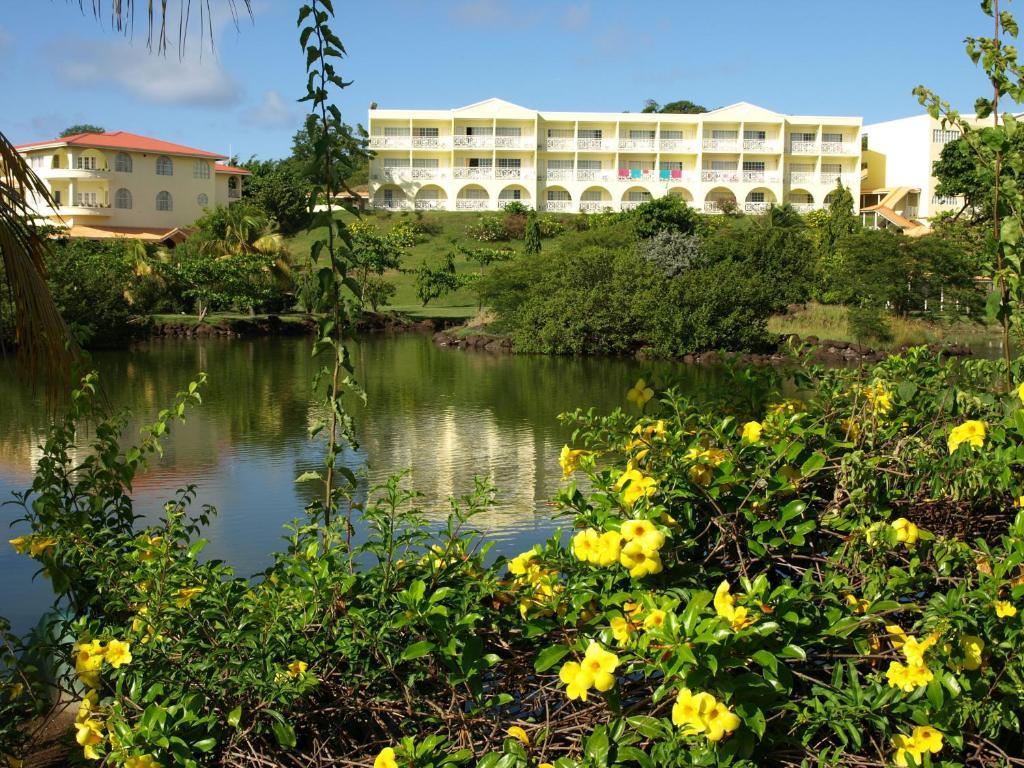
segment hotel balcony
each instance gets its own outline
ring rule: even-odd
[[[544,145],[544,149],[548,151],[573,151],[576,147],[576,139],[573,137],[546,137]]]
[[[446,210],[448,206],[448,200],[445,198],[417,198],[414,205],[416,210]]]
[[[815,155],[820,154],[820,147],[817,141],[792,140],[789,144],[789,154]]]
[[[857,175],[853,173],[847,173],[821,173],[818,180],[820,184],[834,187],[839,180],[845,187],[852,187],[857,183],[858,179]]]
[[[456,149],[515,149],[531,151],[536,148],[536,140],[531,136],[517,136],[467,135],[457,134],[452,137],[452,146]]]
[[[89,216],[95,216],[106,217],[110,215],[110,205],[102,204],[89,204],[81,202],[73,205],[63,204],[56,207],[56,214],[62,217]]]
[[[697,154],[699,146],[696,139],[660,139],[659,146],[661,152],[689,154]]]
[[[781,183],[782,176],[776,171],[745,170],[741,171],[743,183],[757,183],[776,184]]]
[[[648,200],[623,200],[620,204],[620,211],[628,211],[633,210],[647,202],[651,202]]]
[[[543,211],[554,212],[571,212],[573,209],[573,202],[570,200],[547,200],[542,203]]]
[[[704,151],[734,153],[740,151],[741,143],[738,138],[733,139],[727,138],[706,138],[702,139],[702,147]]]
[[[781,142],[775,140],[749,139],[743,139],[742,145],[744,152],[771,154],[779,154],[783,151]]]
[[[701,181],[708,183],[739,183],[741,179],[741,170],[715,170],[705,169],[701,171]]]
[[[815,210],[816,206],[812,203],[791,203],[790,205],[793,210],[798,213],[803,214],[809,213]]]
[[[614,177],[614,173],[610,170],[598,169],[577,169],[575,172],[575,179],[578,181],[591,181],[608,182],[612,181]]]
[[[650,152],[656,151],[656,142],[654,138],[620,138],[618,144],[619,151]]]
[[[377,135],[369,137],[369,149],[402,149],[409,150],[412,146],[412,137],[407,135],[403,136],[390,136]]]
[[[813,184],[818,183],[818,173],[815,171],[793,171],[788,174],[788,180],[791,185]]]
[[[81,179],[106,180],[111,178],[111,172],[107,169],[63,168],[44,168],[36,170],[37,175],[41,178],[54,180],[63,179]]]
[[[456,209],[461,210],[480,211],[489,209],[490,202],[488,198],[456,198]]]
[[[832,155],[840,154],[841,155],[859,155],[861,151],[859,144],[848,142],[839,142],[823,141],[821,144],[821,154]]]
[[[614,208],[614,202],[611,200],[586,200],[579,203],[578,210],[582,213],[598,213]]]
[[[775,203],[763,202],[743,202],[743,212],[747,214],[758,215],[766,213]]]
[[[455,179],[482,179],[491,180],[522,179],[532,177],[532,169],[525,168],[503,167],[454,167],[451,175]]]
[[[577,150],[588,151],[596,151],[615,152],[617,143],[612,140],[593,138],[576,138],[576,146]]]

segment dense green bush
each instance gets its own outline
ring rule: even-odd
[[[305,176],[301,164],[292,160],[262,161],[252,159],[243,166],[253,174],[245,181],[245,200],[261,208],[275,222],[281,234],[292,235],[310,224],[309,198],[312,186]]]
[[[700,217],[694,209],[679,197],[671,195],[665,195],[641,204],[631,211],[621,214],[621,218],[631,221],[637,236],[641,239],[650,238],[663,231],[669,231],[690,234],[696,229]]]

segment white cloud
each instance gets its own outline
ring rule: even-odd
[[[277,90],[266,90],[260,102],[242,112],[242,119],[244,123],[264,128],[274,129],[279,128],[291,128],[297,126],[298,118],[293,105],[285,100]]]
[[[112,85],[144,101],[159,104],[179,105],[222,106],[237,103],[240,97],[240,86],[226,71],[219,60],[208,51],[190,51],[182,58],[169,54],[165,56],[150,51],[143,45],[120,39],[99,41],[65,41],[58,49],[63,55],[55,64],[58,77],[69,85],[103,88]]]

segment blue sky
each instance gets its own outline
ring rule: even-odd
[[[991,31],[975,0],[863,0],[856,4],[798,0],[673,0],[613,2],[609,0],[336,0],[337,30],[350,53],[342,74],[356,82],[337,99],[347,122],[365,122],[368,104],[375,100],[382,107],[451,108],[494,96],[537,109],[639,111],[647,97],[662,102],[686,98],[712,108],[743,100],[786,113],[860,115],[870,122],[914,114],[919,109],[910,89],[923,82],[962,109],[987,90],[985,80],[964,54],[963,37]],[[301,124],[305,74],[294,27],[298,0],[254,0],[254,16],[233,24],[225,0],[213,0],[215,52],[193,32],[182,60],[175,49],[162,58],[147,51],[144,11],[138,13],[134,39],[126,39],[78,9],[78,0],[6,0],[0,13],[0,90],[5,95],[0,127],[15,143],[51,138],[69,124],[86,121],[243,157],[287,155],[291,135]]]

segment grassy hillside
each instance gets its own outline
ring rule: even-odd
[[[395,213],[383,211],[369,211],[361,216],[386,233],[399,222],[405,220],[420,220],[437,229],[437,233],[428,235],[425,241],[407,249],[403,269],[413,270],[424,262],[433,265],[440,264],[448,253],[454,253],[457,272],[470,273],[479,270],[478,266],[467,261],[457,249],[458,244],[469,248],[492,247],[507,247],[521,252],[524,243],[515,240],[502,243],[482,243],[467,236],[466,229],[481,218],[480,212],[429,212],[418,215],[414,212]],[[385,275],[398,289],[391,308],[414,315],[437,317],[468,317],[476,314],[478,309],[476,295],[469,289],[462,289],[439,299],[432,300],[425,308],[417,298],[413,274],[393,270]],[[325,228],[321,227],[289,239],[288,245],[299,264],[307,257],[311,243],[325,236]],[[351,222],[355,217],[347,212],[338,212],[336,218]]]

